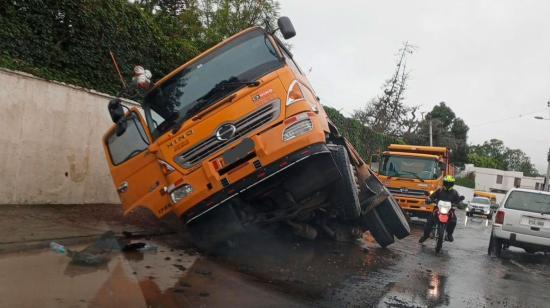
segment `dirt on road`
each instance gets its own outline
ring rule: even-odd
[[[550,258],[542,254],[528,254],[520,250],[506,251],[500,260],[486,255],[491,222],[479,217],[466,218],[461,211],[454,243],[445,243],[441,254],[435,255],[433,240],[428,240],[423,246],[417,243],[422,226],[414,224],[411,236],[386,249],[380,248],[367,237],[359,243],[336,243],[328,241],[304,241],[285,235],[258,232],[253,236],[242,237],[212,255],[201,255],[188,244],[181,233],[154,235],[132,239],[157,247],[157,251],[112,252],[109,262],[100,266],[84,266],[72,264],[67,256],[55,253],[46,248],[5,252],[0,255],[0,307],[47,307],[343,307],[545,307],[550,300]],[[130,225],[112,219],[107,223],[98,219],[98,232],[107,229],[119,231]],[[85,248],[93,240],[91,236],[78,243],[73,243],[68,247],[77,250]],[[134,232],[140,231],[138,226],[132,224]],[[48,237],[44,227],[41,238]],[[64,229],[58,225],[54,230],[59,231]]]

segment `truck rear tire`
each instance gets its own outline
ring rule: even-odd
[[[376,211],[372,211],[367,214],[360,219],[368,229],[371,234],[380,246],[384,248],[394,243],[394,239],[393,235],[389,232],[384,223]]]
[[[384,190],[388,192],[389,198],[376,208],[376,210],[381,218],[383,218],[387,229],[398,239],[402,239],[410,235],[410,228],[407,219],[400,206],[387,189],[379,180],[376,176],[372,175],[366,179],[366,183],[370,190],[375,193],[378,193]]]
[[[335,147],[331,152],[335,163],[341,174],[341,178],[333,184],[332,188],[331,199],[332,203],[341,209],[345,220],[351,220],[359,218],[361,214],[361,206],[359,201],[357,185],[353,165],[351,165],[347,151],[345,147],[340,145]]]

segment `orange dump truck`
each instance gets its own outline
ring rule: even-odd
[[[148,208],[159,218],[173,212],[182,219],[196,244],[208,249],[243,231],[276,225],[293,230],[298,235],[315,239],[320,232],[336,239],[342,234],[353,235],[368,228],[382,246],[388,246],[396,238],[408,236],[409,228],[398,212],[399,206],[379,188],[365,163],[329,120],[311,85],[287,48],[272,32],[255,26],[234,35],[189,61],[155,83],[148,91],[142,103],[142,111],[135,108],[125,113],[119,99],[109,102],[109,112],[115,125],[105,134],[103,142],[106,156],[125,214],[139,207]],[[279,31],[286,40],[296,34],[289,19],[284,16],[278,20]],[[368,178],[372,182],[369,190],[366,182]]]
[[[433,192],[442,186],[443,177],[450,174],[453,175],[454,169],[450,162],[450,153],[448,148],[442,147],[391,144],[386,151],[382,153],[377,172],[379,178],[393,195],[403,210],[410,215],[424,218],[432,213],[435,205],[426,203],[429,196]]]

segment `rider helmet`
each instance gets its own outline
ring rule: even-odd
[[[443,184],[446,190],[451,190],[455,183],[455,178],[453,176],[449,175],[447,175],[443,180]]]

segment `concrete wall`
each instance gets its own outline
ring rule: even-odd
[[[119,203],[118,197],[114,189],[102,148],[101,137],[112,123],[106,109],[109,96],[75,87],[47,81],[25,74],[0,69],[0,204],[71,204],[94,203]]]

